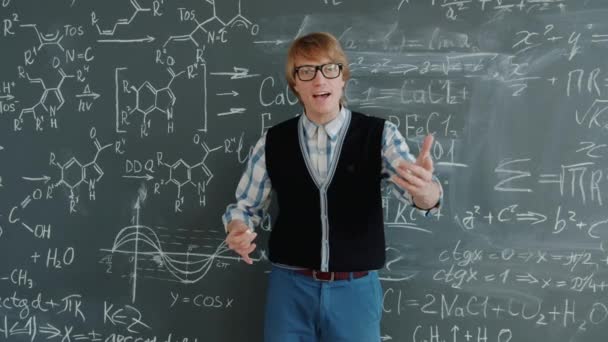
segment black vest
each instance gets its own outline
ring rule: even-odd
[[[326,192],[329,252],[329,271],[353,271],[382,269],[385,261],[385,242],[381,200],[382,140],[384,120],[353,112],[337,162],[337,167]],[[319,270],[321,266],[322,234],[321,207],[323,192],[316,186],[313,176],[309,174],[300,145],[298,131],[300,118],[296,117],[281,123],[268,130],[266,138],[265,153],[267,170],[278,201],[279,212],[273,226],[269,241],[269,259],[276,263]]]

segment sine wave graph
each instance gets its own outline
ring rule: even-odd
[[[180,229],[181,231],[191,233],[199,233],[198,240],[206,240],[202,244],[179,242],[162,242],[161,235],[157,231],[167,230],[166,236],[175,236],[174,231],[169,234],[170,228],[157,226],[153,228],[139,223],[141,205],[137,202],[135,206],[134,224],[122,228],[115,237],[111,248],[100,250],[111,255],[117,254],[128,255],[133,265],[129,275],[131,286],[131,300],[135,303],[138,281],[143,273],[152,274],[144,277],[168,281],[174,281],[186,284],[191,284],[201,281],[209,272],[215,263],[222,259],[229,260],[238,260],[241,259],[229,249],[224,240],[225,235],[218,232],[217,237],[207,237],[214,232],[192,229]],[[168,251],[168,245],[176,245],[187,250],[179,252]],[[202,250],[211,251],[206,253]]]

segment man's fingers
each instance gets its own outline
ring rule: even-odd
[[[229,233],[226,238],[226,242],[229,248],[235,251],[248,264],[252,264],[253,260],[248,255],[255,250],[256,244],[252,242],[258,235],[241,220],[232,220],[228,226]]]
[[[253,260],[249,257],[249,254],[255,250],[257,244],[253,243],[246,249],[240,252],[239,253],[245,262],[249,264],[253,264]]]
[[[429,157],[424,159],[420,162],[419,166],[431,174],[435,171],[434,170],[433,161],[431,157]]]
[[[235,231],[235,230],[231,231],[226,239],[229,248],[236,251],[248,248],[251,244],[253,240],[257,237],[257,233],[252,232],[249,228],[245,230],[239,230]]]
[[[246,243],[250,243],[257,235],[257,233],[255,233],[250,230],[244,230],[246,231],[241,231],[231,232],[229,235],[230,241],[234,244],[238,245],[244,242]]]
[[[405,161],[401,161],[398,166],[396,170],[399,175],[404,178],[408,179],[412,176],[418,177],[424,181],[430,181],[432,178],[432,173],[423,166],[417,165],[410,162]],[[432,166],[432,161],[431,164]]]
[[[434,139],[433,135],[429,134],[424,138],[421,148],[421,149],[416,161],[416,165],[417,164],[421,166],[425,159],[430,159],[430,150],[433,144],[434,140]]]
[[[253,243],[246,249],[246,253],[247,255],[253,252],[255,249],[257,245],[254,243]]]
[[[247,248],[250,246],[253,239],[249,240],[247,240],[243,241],[238,244],[238,248],[242,249]]]
[[[391,178],[393,182],[403,189],[407,190],[410,194],[411,193],[415,192],[417,187],[402,178],[397,176],[394,176]]]
[[[425,182],[424,180],[416,175],[412,172],[400,172],[398,178],[405,181],[413,186],[418,187],[424,186]]]
[[[241,255],[243,260],[248,264],[253,264],[253,261],[248,255],[244,254],[246,255]]]
[[[254,233],[250,231],[248,231],[241,234],[236,237],[236,241],[241,247],[245,247],[247,246],[257,237],[257,233]]]

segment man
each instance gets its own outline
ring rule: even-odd
[[[385,263],[385,242],[381,203],[381,180],[389,175],[396,188],[398,196],[426,213],[437,210],[443,191],[433,174],[433,163],[429,153],[434,138],[429,135],[424,139],[419,157],[415,160],[401,135],[392,123],[348,110],[344,105],[343,97],[345,84],[350,75],[347,59],[336,38],[326,33],[313,33],[296,39],[289,48],[286,66],[286,76],[290,86],[304,107],[305,114],[274,126],[256,143],[236,192],[236,203],[229,205],[223,219],[228,234],[227,245],[251,265],[252,261],[249,255],[256,249],[254,228],[260,221],[269,203],[271,189],[277,193],[279,215],[272,227],[269,240],[269,258],[273,265],[269,280],[265,318],[265,342],[316,341],[336,342],[341,341],[380,341],[380,321],[382,309],[382,291],[377,272]]]

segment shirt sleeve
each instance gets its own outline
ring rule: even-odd
[[[416,206],[410,193],[393,183],[390,179],[396,172],[396,168],[400,160],[404,159],[411,162],[415,162],[416,158],[412,155],[408,146],[404,138],[398,130],[396,125],[387,120],[384,125],[382,147],[383,173],[388,179],[388,183],[391,188],[393,193],[397,199],[410,205],[418,209],[419,212],[425,216],[434,215],[439,211],[443,197],[443,190],[437,177],[433,174],[433,180],[438,184],[440,191],[440,196],[438,204],[434,207],[430,209],[421,209]]]
[[[247,226],[253,229],[260,223],[267,209],[270,202],[271,183],[267,172],[265,160],[265,147],[266,135],[264,134],[258,141],[254,147],[247,163],[246,168],[237,186],[235,193],[236,202],[228,205],[222,219],[226,231],[227,226],[232,220],[239,219],[245,222]]]

